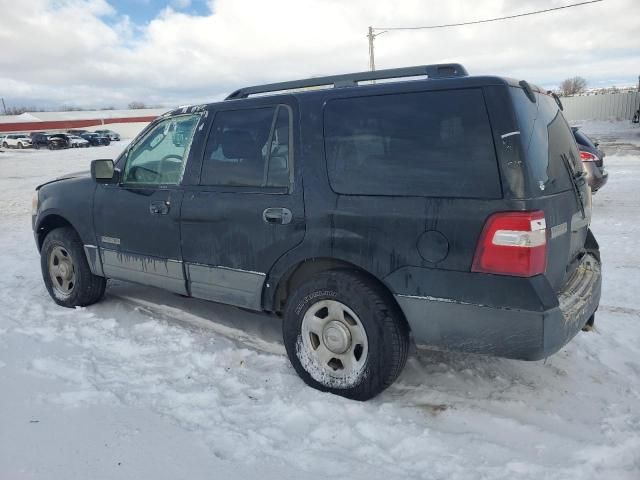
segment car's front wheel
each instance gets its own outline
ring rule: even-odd
[[[318,274],[303,283],[288,299],[284,317],[283,330],[284,343],[290,360],[299,376],[310,386],[355,400],[367,400],[377,395],[394,382],[405,365],[409,348],[409,329],[402,314],[390,295],[384,288],[361,273],[349,270],[333,270]]]
[[[41,248],[41,267],[44,283],[52,299],[58,304],[65,307],[87,306],[97,302],[102,298],[106,287],[106,279],[92,274],[83,249],[82,243],[76,232],[70,226],[52,230],[46,237]]]

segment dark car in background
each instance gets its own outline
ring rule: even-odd
[[[48,142],[47,147],[51,150],[60,149],[64,149],[69,148],[70,145],[69,140],[67,135],[62,133],[57,134],[52,134],[48,136]]]
[[[96,130],[95,133],[107,137],[111,141],[120,141],[121,139],[120,135],[116,132],[112,130],[107,129],[103,129],[101,130]]]
[[[580,131],[579,127],[574,126],[572,129],[580,154],[584,169],[587,175],[587,180],[593,193],[597,192],[601,188],[607,183],[608,175],[604,168],[604,161],[605,153],[597,147],[599,144],[588,137],[584,132]]]
[[[96,133],[87,132],[79,135],[79,136],[84,139],[88,141],[91,146],[108,146],[110,143],[110,138],[100,135]]]
[[[34,132],[30,134],[32,142],[33,148],[38,149],[43,148],[47,148],[49,144],[49,138],[50,134],[43,132]]]

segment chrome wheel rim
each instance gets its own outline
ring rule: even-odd
[[[368,338],[363,325],[358,316],[348,307],[342,303],[335,300],[322,300],[314,304],[308,309],[303,318],[301,328],[302,341],[299,350],[298,355],[306,371],[316,380],[328,386],[342,385],[347,386],[355,381],[363,371],[368,357]]]
[[[52,250],[49,256],[49,273],[53,288],[57,294],[63,297],[68,297],[72,293],[76,283],[76,274],[72,258],[69,253],[64,247],[56,246]]]

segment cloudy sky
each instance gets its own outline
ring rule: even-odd
[[[367,26],[415,26],[468,21],[527,12],[574,3],[579,0],[127,0],[0,0],[0,95],[9,106],[25,105],[52,108],[62,105],[123,107],[133,100],[166,106],[220,99],[231,90],[251,84],[368,69]],[[565,77],[582,75],[591,87],[636,84],[640,73],[640,0],[604,0],[603,2],[514,20],[448,29],[385,33],[376,39],[376,64],[381,68],[454,61],[463,63],[472,74],[496,74],[521,78],[554,89]]]

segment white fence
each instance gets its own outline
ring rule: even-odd
[[[569,121],[584,120],[631,120],[634,114],[638,109],[640,105],[640,92],[622,92],[620,93],[608,93],[604,94],[566,97],[562,97],[561,100],[564,106],[564,115]]]

